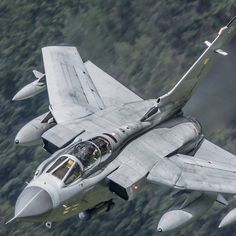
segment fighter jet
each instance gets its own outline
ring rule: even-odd
[[[118,198],[127,201],[134,199],[146,184],[151,184],[155,190],[164,186],[174,191],[177,204],[162,215],[156,228],[160,232],[172,231],[184,226],[204,215],[216,201],[226,206],[228,203],[224,195],[236,195],[236,156],[222,149],[205,138],[200,123],[196,120],[184,114],[182,110],[191,97],[195,89],[217,57],[227,56],[224,47],[236,33],[236,16],[225,27],[221,28],[213,42],[205,41],[206,49],[175,86],[169,92],[158,98],[144,100],[88,60],[84,63],[75,47],[61,46],[50,46],[42,49],[45,73],[33,71],[37,80],[26,86],[15,95],[13,101],[21,100],[32,97],[46,89],[49,97],[49,111],[26,124],[17,134],[15,143],[19,145],[31,145],[42,140],[43,148],[52,155],[42,162],[38,167],[33,178],[23,190],[17,200],[15,207],[15,215],[10,221],[17,218],[22,220],[34,222],[44,222],[48,228],[55,222],[61,221],[76,215],[82,220],[88,220],[97,215],[111,210]],[[236,222],[236,209],[232,209],[220,222],[219,228]]]

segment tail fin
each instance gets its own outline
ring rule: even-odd
[[[198,85],[201,80],[208,71],[217,54],[225,56],[228,54],[221,49],[219,49],[223,46],[236,34],[236,15],[226,26],[220,29],[218,35],[212,43],[206,41],[207,49],[203,53],[197,60],[184,75],[171,91],[162,96],[158,99],[159,103],[159,107],[171,103],[174,107],[174,109],[178,110],[182,108],[187,102],[191,97],[193,92]]]

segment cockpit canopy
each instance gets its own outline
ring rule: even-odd
[[[111,148],[110,144],[105,138],[101,137],[96,137],[96,138],[86,141],[79,143],[71,148],[68,152],[69,154],[74,156],[80,160],[84,168],[86,169],[90,168],[93,164],[99,160],[101,156],[103,156],[111,152]]]
[[[51,173],[54,176],[60,179],[67,185],[73,182],[77,179],[81,177],[83,173],[89,170],[93,167],[99,164],[101,160],[101,158],[111,153],[111,146],[108,140],[102,137],[97,137],[90,140],[78,143],[73,146],[68,150],[66,155],[60,156],[54,163],[47,171],[47,173]]]

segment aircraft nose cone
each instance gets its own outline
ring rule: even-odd
[[[39,187],[32,187],[25,188],[18,198],[15,207],[15,218],[22,218],[33,217],[41,215],[53,209],[53,205],[52,200],[48,192],[43,189]]]

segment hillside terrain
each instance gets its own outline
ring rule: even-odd
[[[86,223],[80,221],[76,217],[61,223],[56,224],[51,230],[47,230],[42,224],[32,224],[16,221],[7,226],[3,223],[13,215],[15,202],[25,183],[31,179],[38,164],[49,156],[40,146],[24,148],[13,144],[14,138],[18,130],[27,122],[48,110],[48,98],[46,92],[30,100],[14,103],[11,100],[15,93],[26,84],[33,80],[32,69],[37,69],[43,71],[41,48],[50,45],[76,45],[84,61],[89,59],[111,75],[144,98],[155,98],[168,91],[178,80],[205,48],[204,41],[213,39],[221,26],[225,25],[232,16],[236,15],[236,5],[235,0],[213,0],[209,1],[199,0],[184,0],[180,1],[166,0],[157,0],[137,1],[123,0],[116,1],[108,0],[44,0],[40,1],[26,0],[0,0],[0,7],[0,157],[0,214],[1,220],[0,235],[22,235],[27,236],[48,235],[117,236],[122,235],[131,236],[136,235],[145,236],[156,235],[156,225],[164,211],[171,203],[168,197],[169,191],[153,187],[147,186],[136,200],[126,203],[119,201],[111,212]],[[216,143],[236,154],[236,109],[235,105],[236,95],[236,80],[235,76],[236,56],[236,38],[228,47],[229,55],[225,58],[220,58],[206,79],[185,109],[186,114],[196,116],[203,124],[203,128],[207,137]],[[223,215],[236,205],[233,199],[229,199],[233,203],[227,208],[223,208],[216,204],[210,212],[198,221],[177,233],[169,235],[215,236],[235,235],[236,225],[223,230],[217,230],[218,224]]]

